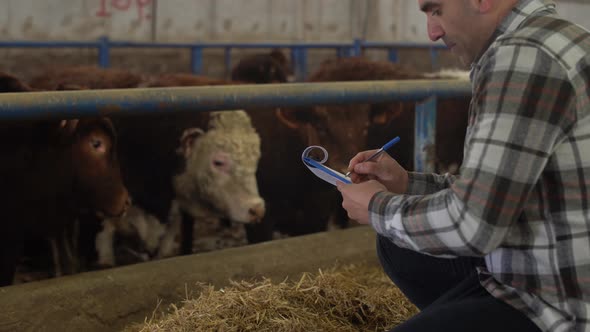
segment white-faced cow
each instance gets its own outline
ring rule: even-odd
[[[190,253],[194,243],[201,243],[206,239],[192,239],[194,220],[198,229],[214,220],[225,218],[236,224],[243,224],[259,222],[265,214],[264,200],[260,197],[256,180],[256,172],[260,155],[260,138],[251,123],[248,115],[243,111],[220,111],[207,114],[195,113],[193,117],[209,116],[208,126],[187,128],[178,138],[178,146],[174,149],[169,150],[169,154],[178,156],[178,163],[183,165],[178,171],[167,174],[162,173],[163,159],[139,165],[136,160],[146,160],[146,156],[136,149],[128,149],[131,144],[125,125],[121,124],[122,140],[122,151],[127,151],[123,158],[123,169],[134,170],[128,177],[131,191],[137,188],[136,184],[145,181],[137,193],[136,203],[154,215],[132,209],[132,213],[122,218],[115,218],[104,222],[105,226],[102,232],[98,235],[96,243],[99,254],[99,262],[103,267],[124,263],[115,258],[115,238],[135,235],[139,237],[134,248],[124,247],[128,252],[133,251],[140,261],[156,256],[160,258],[182,253]],[[166,231],[162,232],[153,215],[168,221]],[[168,179],[169,184],[160,183],[159,191],[154,190],[158,178]],[[138,143],[145,144],[145,138],[137,133],[132,136]],[[223,240],[220,234],[209,234],[211,238]],[[172,188],[173,196],[169,197],[164,190]],[[152,151],[161,146],[161,142],[151,147]],[[152,171],[152,178],[142,178]],[[155,199],[160,199],[160,205],[154,205]],[[166,123],[160,123],[166,129]]]
[[[266,213],[261,223],[250,223],[245,225],[249,243],[271,240],[278,220],[283,224],[294,224],[296,220],[301,220],[303,210],[312,211],[326,202],[320,198],[314,201],[308,199],[308,202],[319,206],[302,207],[303,201],[309,193],[305,184],[311,180],[307,171],[302,165],[299,156],[304,148],[306,140],[302,139],[299,132],[286,125],[277,115],[275,108],[258,108],[246,110],[251,119],[252,124],[260,137],[261,147],[261,154],[258,166],[257,179],[260,194],[266,203]],[[174,86],[198,86],[243,84],[245,82],[227,81],[189,74],[177,73],[179,74],[165,74],[152,78],[148,85],[153,87]],[[309,224],[307,230],[302,230],[299,234],[311,233],[322,230],[322,224]],[[260,80],[264,81],[264,77],[258,76],[258,79],[250,78],[250,82]]]
[[[134,232],[144,246],[134,247],[138,257],[166,257],[181,253],[192,253],[194,223],[207,222],[212,218],[226,218],[235,223],[255,223],[261,220],[265,212],[265,204],[258,192],[256,172],[260,155],[260,138],[251,124],[249,116],[243,111],[220,111],[206,113],[182,114],[178,117],[136,119],[131,117],[117,121],[121,136],[120,147],[123,170],[135,203],[146,212],[132,213],[122,218],[105,221],[105,228],[96,239],[99,252],[99,263],[105,267],[120,263],[115,261],[113,237],[128,236]],[[157,219],[169,222],[164,233],[152,221]],[[176,137],[174,146],[166,143],[170,137]],[[187,127],[192,119],[192,126],[202,122],[207,123],[192,127]],[[155,235],[160,238],[154,247]]]

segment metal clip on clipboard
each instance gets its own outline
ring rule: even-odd
[[[303,151],[302,156],[302,160],[305,166],[313,173],[318,177],[327,182],[335,186],[337,182],[341,182],[349,184],[352,183],[350,179],[343,174],[322,164],[328,160],[328,153],[324,147],[318,146],[309,146]],[[324,156],[322,160],[318,161],[308,156],[313,149],[318,149],[322,151]]]

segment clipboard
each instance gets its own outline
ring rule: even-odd
[[[302,156],[302,160],[305,166],[315,175],[325,181],[335,186],[337,182],[342,182],[347,184],[351,184],[353,182],[343,174],[323,164],[328,158],[328,153],[323,147],[319,146],[309,146],[303,151]],[[324,155],[323,159],[320,162],[308,156],[313,149],[318,149],[322,151]]]

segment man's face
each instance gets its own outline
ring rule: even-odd
[[[427,28],[429,37],[433,42],[442,39],[449,49],[456,55],[457,55],[463,64],[468,65],[472,63],[479,54],[487,39],[481,32],[481,24],[478,9],[468,0],[418,0],[420,8],[427,16]]]

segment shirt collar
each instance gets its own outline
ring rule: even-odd
[[[508,15],[505,17],[496,30],[495,35],[498,36],[511,32],[517,29],[524,20],[530,16],[539,12],[551,12],[555,13],[555,5],[554,1],[548,0],[520,0]]]
[[[522,23],[526,19],[532,15],[541,12],[555,13],[555,2],[551,0],[519,0],[515,6],[501,22],[496,29],[487,45],[481,53],[471,65],[471,76],[473,75],[473,71],[479,67],[479,60],[481,57],[494,41],[504,34],[509,33],[517,29]]]

